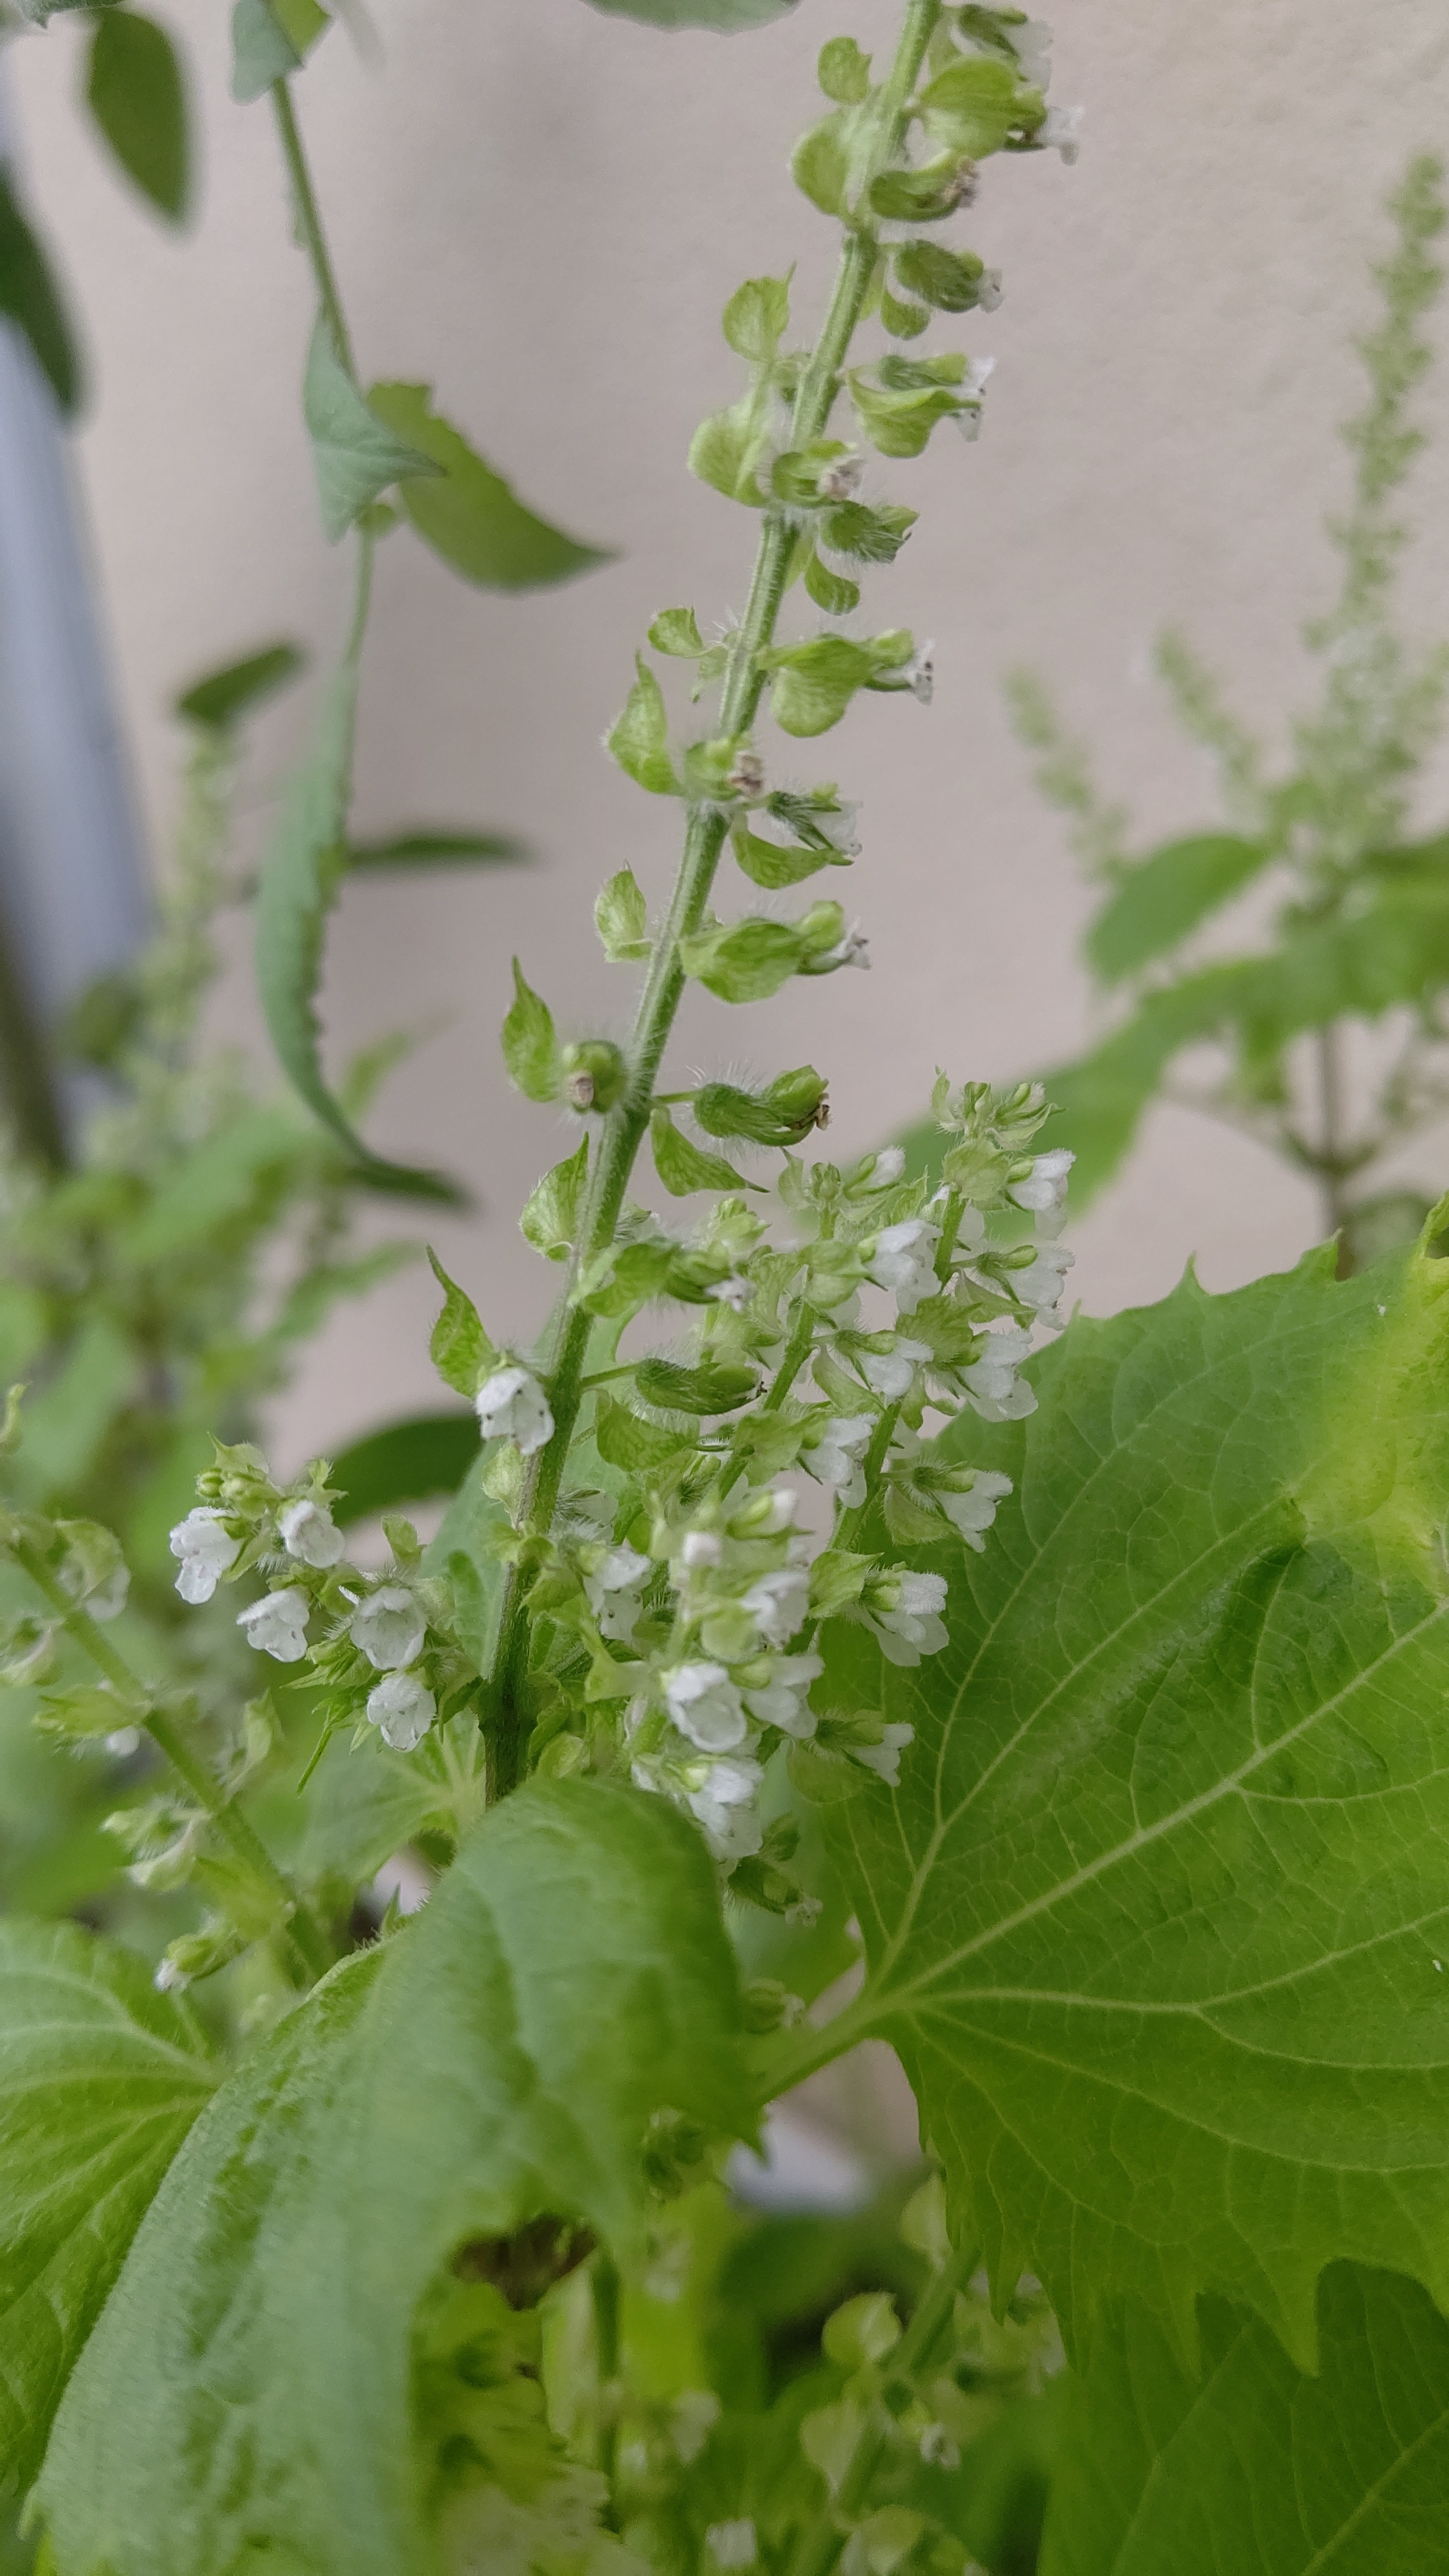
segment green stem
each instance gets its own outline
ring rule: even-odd
[[[308,163],[286,78],[273,83],[270,95],[292,189],[299,232],[312,269],[322,311],[334,341],[338,358],[350,375],[356,375],[352,346]]]
[[[889,2439],[893,2419],[883,2401],[886,2389],[911,2387],[951,2315],[956,2296],[968,2281],[979,2259],[975,2246],[949,2258],[928,2284],[901,2339],[883,2366],[885,2388],[871,2407],[831,2503],[802,2536],[789,2565],[788,2576],[831,2576],[851,2527],[866,2505],[872,2480]]]
[[[64,1173],[70,1162],[50,1046],[30,997],[8,923],[0,918],[0,1091],[13,1123],[15,1140],[22,1154],[53,1174]]]
[[[633,1164],[649,1127],[655,1084],[686,980],[679,958],[680,942],[701,927],[728,826],[723,812],[698,804],[689,810],[683,854],[667,920],[653,951],[633,1033],[628,1089],[611,1114],[593,1158],[588,1199],[570,1277],[570,1290],[585,1264],[612,1244]],[[730,649],[717,729],[727,738],[749,731],[766,685],[759,657],[773,640],[796,541],[795,528],[782,513],[769,509],[761,534],[745,613]],[[825,322],[798,385],[789,438],[797,449],[823,434],[840,389],[840,374],[874,274],[878,245],[872,231],[853,228],[846,237]],[[546,1534],[552,1522],[582,1398],[582,1383],[593,1319],[565,1301],[545,1369],[555,1427],[551,1440],[530,1464],[519,1521],[533,1534]],[[494,1686],[497,1794],[514,1787],[524,1772],[527,1724],[525,1693],[529,1622],[516,1569],[505,1594]],[[907,105],[940,11],[940,0],[908,0],[905,26],[882,98],[875,149],[860,186],[864,205],[872,178],[896,158],[904,141]]]
[[[612,2511],[617,2465],[621,2303],[621,2279],[613,2258],[602,2248],[594,2259],[592,2278],[598,2402],[598,2467],[608,2483]]]
[[[11,1552],[57,1615],[66,1632],[117,1691],[126,1717],[134,1715],[201,1805],[244,1866],[275,1895],[285,1910],[286,1932],[310,1981],[322,1977],[332,1965],[332,1955],[310,1912],[269,1855],[256,1833],[204,1764],[195,1756],[170,1718],[154,1705],[151,1694],[95,1621],[70,1598],[38,1550],[28,1541],[20,1537],[11,1542]]]

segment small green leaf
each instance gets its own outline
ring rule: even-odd
[[[692,607],[661,610],[648,629],[648,642],[658,651],[666,655],[687,659],[698,659],[704,654],[705,647]]]
[[[791,169],[794,180],[810,202],[826,215],[843,218],[847,210],[846,195],[850,174],[849,126],[850,110],[842,110],[822,120],[801,139],[792,156]]]
[[[637,677],[622,712],[606,739],[606,749],[627,775],[648,792],[656,794],[679,794],[679,782],[668,752],[668,721],[662,689],[641,655],[636,656]]]
[[[428,481],[404,480],[399,495],[414,529],[453,570],[477,586],[509,590],[543,587],[571,578],[613,559],[611,552],[581,542],[536,517],[517,497],[508,482],[484,461],[455,427],[431,409],[431,392],[427,385],[392,382],[375,385],[368,396],[370,407],[395,435],[428,460]]]
[[[79,357],[62,297],[40,244],[22,212],[8,170],[0,166],[0,313],[9,317],[26,336],[63,412],[71,415],[78,408],[83,389]]]
[[[1190,2374],[1150,2319],[1135,2308],[1103,2338],[1084,2385],[1073,2388],[1053,2473],[1040,2567],[1046,2576],[1302,2576],[1409,2576],[1442,2576],[1449,2563],[1443,2500],[1449,2488],[1449,2328],[1419,2285],[1388,2273],[1341,2265],[1325,2274],[1320,2294],[1321,2373],[1302,2375],[1267,2328],[1216,2301],[1203,2311],[1203,2370]]]
[[[894,254],[895,279],[908,292],[935,309],[956,313],[974,309],[981,300],[982,285],[986,274],[985,264],[976,254],[953,251],[936,242],[916,241],[901,245]]]
[[[856,693],[867,684],[881,666],[873,647],[842,636],[827,634],[800,644],[773,648],[759,657],[771,680],[771,712],[782,730],[798,738],[812,738],[830,729],[841,720]]]
[[[557,1165],[539,1182],[526,1203],[519,1223],[526,1239],[550,1261],[566,1261],[574,1249],[582,1200],[588,1177],[588,1139],[583,1140],[574,1155]]]
[[[403,478],[435,475],[440,469],[416,447],[395,436],[371,408],[342,361],[327,321],[320,316],[313,333],[304,383],[303,412],[312,441],[324,531],[336,543],[356,521],[360,513],[386,489]]]
[[[667,1107],[661,1105],[654,1108],[651,1119],[651,1150],[660,1181],[671,1196],[683,1197],[702,1190],[738,1191],[742,1186],[740,1176],[724,1158],[699,1149],[675,1127]]]
[[[268,696],[291,683],[306,666],[306,654],[292,642],[282,641],[209,673],[189,685],[173,702],[177,715],[209,730],[225,731]]]
[[[818,523],[818,539],[833,552],[852,560],[871,563],[888,563],[894,560],[915,524],[919,514],[901,505],[888,504],[872,506],[854,500],[835,505]]]
[[[817,75],[822,92],[836,104],[846,106],[860,104],[869,94],[871,59],[851,37],[841,37],[826,41],[818,58]]]
[[[805,567],[804,586],[811,600],[826,614],[839,617],[851,613],[859,604],[861,594],[859,585],[844,576],[833,573],[812,550]]]
[[[689,472],[729,498],[751,507],[762,507],[765,499],[754,472],[763,452],[764,438],[754,400],[750,396],[735,405],[706,419],[694,434],[688,456]]]
[[[902,303],[886,289],[882,289],[880,310],[882,323],[887,331],[897,338],[909,340],[920,336],[929,327],[930,315],[925,307]]]
[[[71,10],[94,5],[105,7],[119,5],[119,0],[15,0],[15,5],[22,20],[35,26],[45,26],[52,16]]]
[[[827,847],[799,844],[789,847],[754,834],[742,822],[735,825],[730,838],[735,858],[745,876],[757,885],[772,892],[803,881],[828,864],[850,864],[844,854]]]
[[[705,1417],[734,1411],[752,1399],[759,1386],[758,1372],[746,1363],[708,1363],[694,1368],[660,1359],[640,1361],[635,1370],[635,1387],[643,1400],[661,1409]]]
[[[965,360],[948,360],[955,381],[930,380],[895,383],[873,379],[862,370],[852,370],[849,377],[850,396],[862,429],[879,453],[895,458],[915,457],[923,453],[935,426],[943,419],[960,418],[979,407],[979,400],[955,390],[965,379]],[[878,378],[888,369],[917,369],[924,378],[927,363],[940,370],[941,362],[914,362],[893,356],[881,362]]]
[[[396,1938],[342,1964],[267,2036],[253,2043],[178,2157],[67,2391],[37,2501],[61,2568],[204,2576],[263,2562],[320,2576],[392,2576],[441,2563],[408,2427],[418,2306],[464,2246],[510,2236],[545,2211],[588,2227],[630,2261],[640,2259],[655,2210],[645,2183],[645,2140],[663,2112],[724,2140],[750,2128],[737,1971],[721,1923],[715,1871],[697,1831],[660,1799],[594,1783],[532,1781],[498,1804],[464,1844],[423,1910]],[[505,2562],[483,2545],[476,2566],[528,2565],[529,2521],[514,2513]],[[548,2562],[578,2561],[606,2535],[581,2527]]]
[[[651,954],[651,943],[647,934],[647,909],[644,895],[631,870],[626,868],[616,873],[601,890],[594,907],[595,924],[608,962],[640,962]]]
[[[551,1014],[542,999],[527,985],[516,958],[513,962],[515,997],[502,1027],[502,1047],[509,1078],[526,1097],[541,1103],[557,1099],[563,1077],[562,1061]]]
[[[771,998],[798,969],[802,952],[798,933],[788,925],[757,919],[747,919],[731,927],[696,934],[678,943],[682,969],[723,1001],[741,1003]]]
[[[238,103],[250,103],[302,66],[302,53],[283,29],[267,0],[235,0],[232,16],[233,67],[230,94]]]
[[[1196,836],[1168,844],[1124,873],[1089,929],[1085,945],[1088,961],[1101,982],[1111,984],[1133,975],[1180,944],[1205,920],[1252,881],[1275,856],[1270,846],[1224,834]]]
[[[482,1382],[497,1366],[498,1356],[471,1298],[447,1273],[430,1246],[427,1258],[445,1295],[445,1303],[432,1332],[429,1348],[433,1363],[444,1383],[471,1402]]]
[[[175,223],[184,219],[190,199],[191,157],[183,76],[176,50],[164,28],[131,7],[104,13],[96,23],[88,68],[87,101],[100,131],[130,177],[163,215]]]
[[[300,57],[304,60],[332,22],[330,12],[316,0],[269,0],[269,5],[276,20]]]
[[[1005,62],[979,56],[949,63],[918,96],[916,111],[931,140],[975,161],[998,151],[1021,125],[1039,123],[1044,112],[1039,93],[1022,84],[1018,70]]]
[[[790,279],[759,277],[745,281],[730,298],[723,313],[723,335],[735,353],[756,365],[771,364],[790,319]]]
[[[349,872],[465,866],[483,863],[519,864],[531,856],[529,844],[514,836],[502,833],[440,828],[416,828],[380,839],[348,845]]]
[[[122,2265],[128,2246],[172,2158],[217,2080],[197,2028],[169,1997],[157,1993],[141,1959],[72,1925],[33,1925],[12,1919],[0,1923],[0,2447],[8,2485],[30,2485],[66,2382]]]
[[[420,1416],[389,1425],[348,1445],[333,1459],[330,1479],[340,1494],[332,1513],[339,1526],[347,1526],[396,1507],[456,1493],[478,1455],[479,1433],[476,1417],[471,1411]]]
[[[594,1442],[605,1462],[631,1475],[666,1466],[685,1452],[691,1443],[683,1436],[644,1419],[603,1389],[597,1395],[593,1431]]]

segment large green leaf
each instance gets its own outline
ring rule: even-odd
[[[1189,1278],[1161,1307],[1073,1326],[1038,1366],[1039,1410],[1025,1422],[961,1430],[959,1451],[1014,1479],[982,1556],[948,1559],[950,1648],[910,1671],[883,1671],[868,1640],[836,1657],[833,1691],[917,1729],[898,1792],[854,1797],[826,1814],[872,1967],[860,2024],[894,2037],[923,2104],[923,2120],[1005,2283],[1030,2260],[1080,2348],[1106,2299],[1140,2295],[1190,2349],[1196,2296],[1209,2291],[1257,2309],[1305,2363],[1312,2354],[1317,2274],[1337,2258],[1397,2268],[1449,2299],[1449,1771],[1441,1752],[1449,1660],[1449,1585],[1440,1540],[1449,1498],[1449,1267],[1416,1249],[1340,1286],[1329,1247],[1284,1276],[1214,1299]]]
[[[375,1156],[358,1135],[323,1077],[316,998],[321,977],[325,927],[344,870],[357,698],[360,637],[356,637],[326,688],[311,754],[290,782],[272,847],[262,873],[257,899],[256,956],[259,990],[274,1046],[298,1093],[353,1158],[359,1180],[374,1188],[457,1204],[457,1188],[437,1174],[392,1164]]]
[[[0,2478],[23,2488],[34,2476],[60,2396],[156,2188],[214,2084],[215,2075],[192,2024],[169,1998],[155,1993],[143,1962],[71,1925],[37,1925],[11,1919],[0,1926]]]
[[[176,2162],[65,2398],[38,2493],[64,2576],[211,2576],[264,2563],[311,2576],[398,2576],[431,2563],[408,2427],[411,2338],[419,2297],[453,2252],[548,2212],[586,2223],[613,2244],[637,2245],[647,2205],[640,2152],[653,2115],[667,2109],[730,2135],[748,2124],[738,2053],[739,1999],[710,1864],[697,1834],[661,1803],[628,1790],[559,1782],[526,1786],[488,1815],[420,1916],[383,1948],[344,1965],[240,2066]]]
[[[649,24],[671,29],[704,27],[721,32],[733,32],[767,24],[787,13],[796,0],[592,0],[592,5],[608,14],[624,15]]]
[[[386,1426],[349,1445],[333,1462],[332,1478],[342,1495],[333,1515],[342,1526],[406,1503],[456,1493],[479,1454],[479,1428],[474,1412],[452,1411],[417,1417]]]
[[[373,386],[368,396],[369,409],[398,438],[429,461],[432,470],[426,480],[404,480],[399,495],[416,531],[456,572],[479,586],[509,590],[551,585],[612,559],[607,551],[579,542],[534,516],[449,422],[434,413],[427,385],[390,383]]]
[[[160,213],[175,223],[185,219],[191,194],[191,151],[183,76],[177,52],[164,28],[132,8],[117,8],[97,18],[88,66],[87,101],[98,128],[122,167]]]
[[[1056,2464],[1041,2562],[1042,2576],[1279,2576],[1442,2576],[1449,2565],[1449,2327],[1421,2288],[1399,2277],[1341,2266],[1326,2274],[1321,2293],[1322,2376],[1302,2376],[1263,2325],[1214,2303],[1204,2315],[1204,2375],[1191,2378],[1148,2319],[1134,2312],[1105,2349],[1073,2408]]]
[[[15,322],[28,339],[63,411],[70,413],[78,407],[82,392],[81,368],[64,303],[44,253],[20,206],[8,172],[0,165],[0,314]]]
[[[1179,840],[1157,850],[1125,873],[1089,928],[1085,944],[1087,959],[1100,980],[1110,985],[1136,973],[1172,950],[1259,874],[1274,855],[1271,846],[1220,833]]]

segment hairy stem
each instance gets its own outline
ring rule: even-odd
[[[152,1694],[90,1615],[72,1600],[38,1550],[26,1539],[14,1539],[11,1552],[55,1612],[63,1628],[117,1692],[123,1705],[118,1713],[142,1725],[247,1870],[276,1896],[285,1913],[286,1934],[310,1983],[325,1974],[333,1962],[328,1945],[299,1895],[271,1858],[256,1833],[202,1761],[197,1758],[172,1720],[154,1705]]]
[[[649,1125],[656,1081],[685,983],[678,947],[703,921],[727,830],[727,818],[717,807],[698,803],[689,809],[683,856],[664,928],[654,948],[631,1039],[629,1084],[623,1102],[611,1112],[592,1160],[590,1187],[570,1279],[613,1241],[630,1174]],[[783,511],[768,509],[762,529],[746,610],[730,650],[717,729],[727,738],[747,731],[756,716],[766,682],[758,657],[773,641],[795,542],[795,530]],[[796,391],[790,443],[798,448],[823,435],[840,388],[840,372],[862,312],[877,257],[876,235],[863,225],[847,233],[828,310]],[[520,1516],[523,1527],[540,1536],[550,1527],[578,1417],[592,1318],[565,1301],[545,1364],[556,1430],[530,1467]],[[515,1571],[506,1594],[494,1686],[497,1794],[507,1793],[523,1774],[527,1721],[523,1696],[529,1631],[521,1584]],[[907,0],[905,25],[882,100],[874,155],[862,181],[861,204],[866,202],[870,179],[897,157],[904,139],[907,105],[940,11],[940,0]]]

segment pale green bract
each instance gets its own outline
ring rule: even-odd
[[[753,2118],[738,2056],[739,1991],[701,1842],[660,1803],[590,1784],[536,1783],[487,1816],[419,1920],[394,1942],[344,1964],[237,2068],[172,2170],[66,2397],[38,2493],[59,2566],[73,2576],[187,2576],[261,2559],[327,2576],[390,2576],[425,2561],[427,2538],[405,2426],[414,2311],[453,2253],[545,2214],[583,2222],[623,2253],[638,2252],[647,2205],[641,2157],[652,2118],[670,2111],[724,2136],[749,2131]]]

